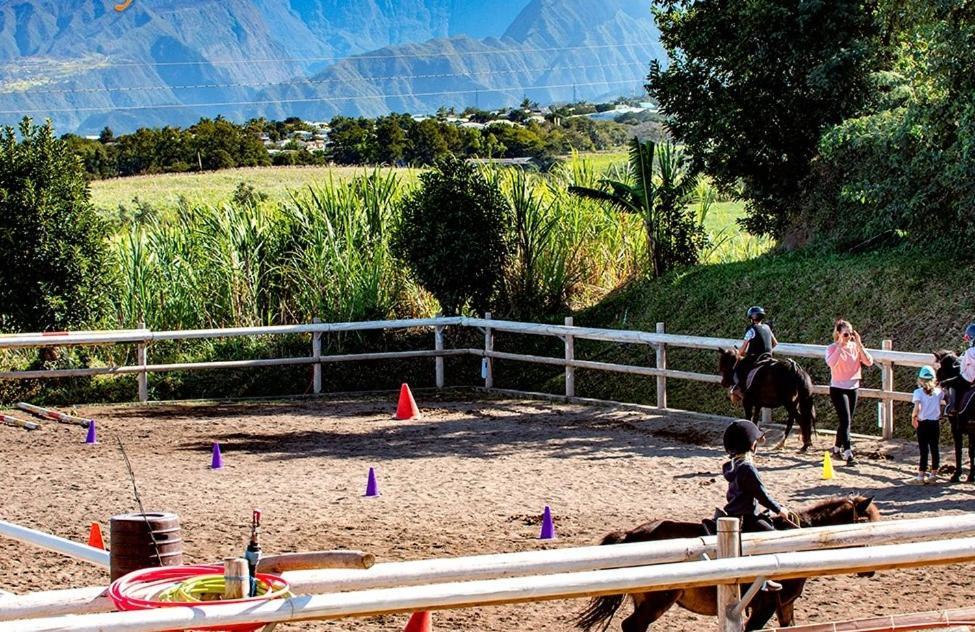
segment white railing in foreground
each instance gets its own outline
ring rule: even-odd
[[[137,346],[137,364],[97,368],[0,372],[0,379],[30,379],[125,374],[137,374],[140,402],[148,402],[148,374],[170,371],[302,365],[313,366],[313,393],[322,393],[322,364],[362,360],[382,360],[431,357],[435,359],[435,384],[441,389],[445,383],[443,358],[451,356],[473,355],[484,358],[482,372],[486,389],[494,388],[493,363],[497,360],[526,362],[565,367],[565,397],[575,397],[575,369],[617,372],[656,378],[657,407],[667,408],[667,378],[717,383],[721,380],[717,375],[675,370],[667,368],[667,347],[712,350],[737,344],[737,340],[665,333],[664,323],[658,323],[655,332],[576,327],[568,317],[565,325],[555,325],[495,320],[487,313],[484,318],[450,317],[423,319],[337,323],[314,323],[301,325],[154,332],[144,328],[120,331],[11,334],[0,336],[0,349],[38,348],[76,345],[133,344]],[[299,357],[188,363],[148,364],[148,347],[152,342],[197,339],[298,334],[312,335],[311,355]],[[322,336],[327,333],[416,328],[434,329],[434,349],[428,350],[322,355]],[[893,435],[893,405],[895,401],[910,402],[911,393],[894,391],[894,366],[917,367],[934,362],[931,354],[893,351],[891,340],[883,340],[880,348],[870,350],[881,371],[881,389],[860,388],[861,397],[880,399],[881,425],[885,439]],[[649,346],[655,349],[655,366],[639,366],[575,359],[575,340],[588,340]],[[494,338],[498,332],[558,337],[564,342],[564,357],[551,357],[495,351]],[[446,349],[444,343],[445,327],[473,327],[484,332],[484,349],[459,348]],[[823,359],[826,346],[784,343],[775,348],[778,356]],[[828,394],[827,386],[816,385],[815,393]]]
[[[975,537],[928,542],[786,553],[598,570],[366,590],[322,595],[308,595],[256,604],[203,604],[193,607],[175,607],[144,611],[75,615],[12,622],[18,632],[111,632],[161,632],[166,630],[360,616],[492,605],[729,584],[750,583],[762,577],[784,579],[958,563],[975,561]]]
[[[705,555],[714,558],[717,551],[716,537],[705,537],[621,544],[610,546],[595,546],[380,563],[368,569],[326,569],[285,572],[284,576],[296,594],[313,594],[524,576],[611,569],[695,560]],[[916,541],[975,536],[975,513],[929,518],[883,521],[873,523],[809,528],[800,530],[741,534],[742,555],[764,555],[797,551],[868,546]],[[10,597],[0,602],[0,621],[113,611],[113,603],[103,595],[104,587],[84,588],[42,592]]]

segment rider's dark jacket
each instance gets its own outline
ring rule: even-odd
[[[773,513],[781,512],[781,506],[768,495],[758,471],[750,460],[738,457],[725,463],[722,468],[724,478],[728,481],[727,503],[724,509],[725,513],[730,516],[740,517],[753,516],[759,514],[758,505],[762,505]]]
[[[766,323],[752,323],[747,329],[745,333],[747,337],[749,331],[753,331],[754,333],[749,342],[746,351],[746,357],[756,358],[763,354],[772,352],[773,344],[773,338],[771,329]]]

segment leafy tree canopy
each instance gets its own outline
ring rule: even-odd
[[[753,232],[782,237],[796,213],[801,187],[823,131],[864,108],[870,93],[869,74],[878,67],[881,45],[878,21],[873,0],[757,0],[751,1],[659,0],[654,10],[662,42],[672,61],[668,67],[653,63],[647,88],[669,118],[669,130],[686,145],[696,168],[705,170],[723,187],[740,185],[750,212],[743,224]]]

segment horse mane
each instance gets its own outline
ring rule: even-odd
[[[844,513],[849,512],[850,508],[871,500],[867,497],[862,495],[850,495],[848,496],[836,496],[825,499],[814,504],[803,508],[798,512],[804,522],[813,525],[827,525],[841,523],[839,519]],[[866,513],[871,514],[877,511],[871,501]]]

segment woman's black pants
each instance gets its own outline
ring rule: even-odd
[[[829,390],[830,398],[836,410],[838,421],[838,425],[835,442],[835,445],[843,450],[851,450],[850,432],[851,424],[855,411],[857,400],[857,389],[843,389],[831,386]]]

